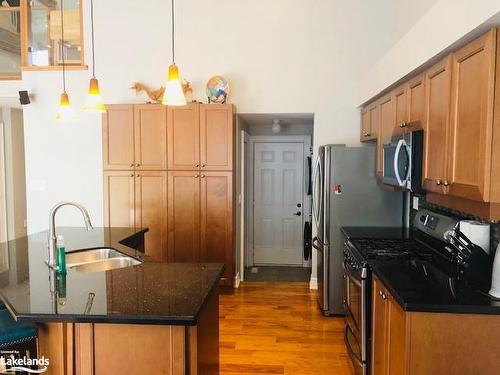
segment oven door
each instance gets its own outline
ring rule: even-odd
[[[366,279],[362,278],[359,271],[353,269],[349,262],[343,261],[344,277],[344,292],[345,318],[346,326],[344,340],[357,373],[362,374],[366,373],[368,357],[367,326],[366,283]],[[358,372],[359,367],[362,371]]]
[[[403,138],[395,140],[383,145],[383,180],[385,184],[405,188],[411,188],[410,180],[411,172],[411,147],[407,140]]]

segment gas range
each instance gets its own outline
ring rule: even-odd
[[[413,239],[356,239],[351,241],[362,257],[368,260],[376,259],[378,261],[388,260],[392,258],[405,257],[414,257],[429,260],[433,259],[433,252]]]
[[[420,210],[416,213],[413,227],[407,231],[397,228],[374,228],[352,227],[342,228],[346,237],[343,264],[344,272],[345,342],[357,374],[368,375],[370,371],[371,331],[372,271],[389,286],[397,287],[393,291],[396,298],[406,308],[412,309],[416,306],[424,306],[427,311],[437,311],[476,312],[496,310],[488,295],[483,293],[485,281],[491,274],[489,262],[481,249],[469,248],[460,238],[460,232],[457,228],[457,220],[425,210]]]

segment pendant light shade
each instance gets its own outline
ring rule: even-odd
[[[176,106],[183,106],[187,104],[186,101],[179,75],[179,71],[177,66],[175,63],[175,28],[174,5],[174,0],[171,0],[171,16],[172,38],[172,63],[169,67],[168,77],[162,103],[165,105]]]
[[[183,106],[187,104],[180,80],[179,75],[178,68],[175,64],[169,65],[168,79],[166,85],[165,93],[164,94],[162,103],[165,105],[178,106]]]
[[[83,109],[90,112],[95,112],[102,113],[106,111],[106,110],[101,98],[98,80],[96,79],[95,72],[95,56],[94,33],[94,11],[93,0],[90,1],[91,11],[91,25],[92,47],[92,77],[89,83],[89,88],[85,104]]]
[[[84,110],[88,111],[99,112],[101,113],[107,111],[103,103],[101,98],[98,80],[94,77],[90,79],[89,88]]]
[[[69,97],[66,91],[65,91],[61,94],[60,98],[59,107],[58,111],[56,115],[56,119],[62,121],[68,121],[72,119],[73,117],[73,113],[69,98]]]
[[[62,77],[63,91],[60,97],[58,110],[56,114],[56,119],[62,121],[69,121],[72,117],[72,109],[70,103],[69,96],[66,91],[65,63],[64,40],[64,0],[61,0],[60,8],[61,18],[61,40],[60,42],[61,46],[62,70]]]

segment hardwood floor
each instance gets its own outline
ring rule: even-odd
[[[343,340],[344,323],[342,318],[325,318],[319,312],[316,300],[316,293],[309,290],[307,283],[293,282],[245,282],[232,294],[220,294],[220,331],[221,375],[252,374],[270,374],[303,375],[312,374],[353,375],[353,370]]]

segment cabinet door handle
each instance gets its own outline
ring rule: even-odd
[[[134,174],[130,174],[130,177],[134,177]]]
[[[205,178],[206,176],[202,174],[201,177],[201,178]]]
[[[382,296],[383,294],[383,293],[380,289],[379,291],[379,296]]]
[[[448,186],[451,184],[446,180],[444,180],[443,183],[444,186]]]
[[[368,137],[372,135],[369,133],[364,133],[364,137]]]
[[[442,184],[442,180],[438,179],[436,182],[436,185],[441,186]]]
[[[195,167],[199,167],[199,164],[195,164]]]
[[[197,178],[200,176],[198,175],[196,175],[193,177]]]
[[[140,174],[136,174],[136,177],[140,177]]]
[[[134,164],[132,163],[131,162],[130,167],[134,167]]]

